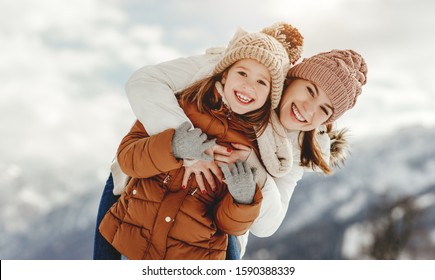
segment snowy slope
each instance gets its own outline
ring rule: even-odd
[[[352,155],[347,162],[346,166],[330,177],[307,173],[298,186],[292,199],[286,219],[278,232],[273,237],[260,239],[251,235],[246,258],[299,259],[371,258],[363,247],[371,245],[375,224],[390,213],[397,221],[406,216],[400,202],[407,197],[418,198],[411,203],[418,213],[411,222],[417,233],[408,237],[400,258],[435,258],[433,254],[423,252],[421,247],[435,253],[435,211],[433,194],[435,190],[435,167],[435,129],[410,128],[381,139],[368,139],[352,145]],[[28,160],[14,165],[6,165],[0,162],[0,181],[3,186],[0,198],[0,259],[91,259],[94,226],[99,197],[104,184],[103,176],[92,169],[93,162],[84,163],[70,162],[71,166],[60,166],[53,163]]]
[[[372,258],[366,251],[372,245],[375,233],[379,233],[379,222],[390,216],[397,220],[397,227],[403,227],[401,219],[404,215],[406,209],[414,209],[420,213],[412,220],[412,235],[402,242],[396,241],[404,248],[397,258],[435,258],[435,172],[435,140],[435,130],[416,127],[401,130],[394,135],[380,139],[367,139],[352,146],[352,155],[344,167],[331,177],[312,174],[306,174],[298,186],[292,198],[286,219],[276,235],[270,238],[259,239],[252,236],[247,258],[322,259],[332,259],[355,258],[359,259]],[[420,247],[433,251],[429,254],[425,252],[410,252]],[[409,203],[408,208],[403,206],[406,199]],[[422,244],[412,244],[418,238]],[[425,233],[425,239],[422,239],[421,232]]]

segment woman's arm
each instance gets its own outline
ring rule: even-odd
[[[263,198],[263,202],[260,209],[260,214],[251,226],[250,231],[253,234],[258,237],[266,237],[270,236],[276,232],[284,219],[287,211],[290,200],[298,181],[302,178],[304,172],[303,168],[295,164],[289,174],[278,178],[272,178],[269,174],[267,177],[266,182],[262,190]]]
[[[253,234],[259,237],[266,237],[270,236],[276,232],[282,223],[286,215],[289,203],[298,181],[302,178],[304,172],[311,170],[300,166],[300,148],[297,141],[299,132],[293,132],[288,135],[292,146],[293,156],[293,163],[290,172],[281,177],[272,177],[268,175],[264,186],[262,190],[263,194],[263,201],[258,218],[253,223],[250,230]],[[331,141],[326,131],[326,127],[322,126],[317,131],[316,138],[326,162],[329,162]]]
[[[143,67],[135,72],[128,81],[125,88],[129,102],[136,116],[146,129],[150,136],[170,128],[176,128],[182,123],[189,120],[179,105],[173,94],[183,89],[193,82],[202,78],[209,74],[218,60],[223,50],[222,48],[208,49],[206,54],[202,55],[176,59],[156,65]]]
[[[177,127],[185,121],[191,122],[180,107],[174,95],[177,92],[186,87],[192,82],[208,75],[211,71],[218,60],[224,49],[222,48],[215,48],[207,50],[205,55],[194,56],[186,58],[181,58],[152,66],[146,66],[136,71],[130,78],[127,83],[125,88],[131,107],[137,118],[146,127],[148,135],[154,135],[167,129]],[[118,162],[114,161],[111,168],[114,182],[114,194],[119,195],[125,187],[128,177],[120,171]]]

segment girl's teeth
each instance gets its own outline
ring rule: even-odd
[[[303,117],[299,112],[297,108],[293,103],[292,105],[292,110],[295,116],[299,121],[304,122],[306,121]]]
[[[249,103],[252,99],[240,94],[241,93],[236,92],[236,95],[239,99],[240,100],[245,103]]]

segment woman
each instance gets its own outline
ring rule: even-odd
[[[276,201],[276,197],[282,202],[278,204],[262,204],[260,215],[249,229],[253,234],[262,237],[272,235],[281,223],[285,215],[289,201],[297,181],[301,178],[305,169],[298,164],[302,162],[305,166],[318,167],[328,172],[327,164],[322,163],[322,159],[329,160],[329,149],[323,149],[323,157],[315,154],[307,157],[307,152],[302,153],[302,160],[299,156],[301,148],[298,130],[308,129],[306,135],[317,136],[317,143],[321,146],[329,148],[329,137],[322,131],[312,129],[316,126],[308,127],[308,120],[314,111],[304,105],[310,98],[314,101],[318,101],[319,91],[315,86],[322,83],[322,97],[326,91],[327,98],[332,97],[331,103],[325,102],[315,106],[324,116],[317,120],[319,125],[323,123],[331,122],[353,106],[362,86],[365,82],[366,67],[363,58],[352,51],[334,51],[308,59],[292,68],[289,73],[290,78],[302,78],[315,83],[301,83],[300,79],[294,81],[290,79],[280,105],[279,119],[286,129],[295,129],[287,134],[293,146],[293,165],[290,171],[286,176],[278,177],[268,181],[262,190],[264,200]],[[220,56],[220,52],[215,49],[202,56],[176,60],[151,67],[145,67],[136,72],[129,81],[126,88],[129,99],[134,111],[150,133],[172,126],[176,127],[177,122],[184,121],[183,116],[175,108],[172,118],[165,119],[165,123],[156,124],[154,120],[147,116],[147,111],[141,109],[143,104],[155,103],[156,90],[160,101],[164,99],[161,104],[169,104],[175,92],[189,84],[192,77],[204,75]],[[355,90],[345,88],[341,91],[336,89],[347,85],[340,81],[334,81],[335,89],[328,86],[328,81],[320,79],[323,75],[330,73],[325,77],[332,77],[331,73],[337,73],[346,68],[325,68],[328,64],[337,65],[336,61],[345,61],[352,63],[354,59],[356,63],[347,69],[353,69],[358,77],[351,77],[350,72],[344,73],[352,85],[356,85]],[[311,148],[314,142],[308,137],[304,137],[304,147],[308,152],[316,150]],[[232,156],[243,153],[235,150],[230,153],[222,152],[222,156]],[[285,94],[297,91],[304,93],[298,97],[290,98],[293,94]],[[343,100],[351,101],[345,107],[342,103]],[[165,82],[161,81],[169,77],[173,78]],[[270,213],[274,214],[274,219],[269,218]],[[242,254],[245,245],[241,244]],[[339,99],[348,93],[350,95]],[[184,71],[180,71],[180,64]],[[310,120],[310,124],[317,123]],[[239,237],[239,242],[244,240]],[[106,189],[110,190],[110,184]],[[357,70],[355,64],[359,65]],[[268,175],[268,180],[272,178]]]

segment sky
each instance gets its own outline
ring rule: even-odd
[[[354,108],[344,114],[338,122],[338,127],[349,127],[353,136],[352,141],[363,141],[394,132],[413,133],[407,126],[423,126],[435,128],[435,84],[433,80],[435,60],[435,19],[433,15],[435,4],[434,0],[297,0],[219,0],[74,0],[0,0],[0,192],[0,232],[7,232],[10,236],[28,230],[33,221],[66,204],[79,203],[75,198],[92,191],[95,209],[85,209],[89,216],[76,218],[75,222],[81,225],[94,218],[100,193],[109,173],[109,167],[121,139],[128,131],[135,119],[127,100],[124,87],[130,75],[140,67],[186,56],[202,54],[206,48],[226,45],[238,27],[251,31],[257,31],[278,21],[285,21],[298,28],[305,38],[303,58],[332,49],[354,49],[364,56],[368,65],[368,81]]]
[[[411,125],[435,126],[435,85],[433,81],[435,57],[435,19],[432,14],[435,9],[435,2],[428,0],[333,0],[327,1],[257,0],[185,1],[95,0],[64,1],[60,0],[0,0],[0,129],[1,133],[0,158],[0,171],[13,178],[33,168],[56,166],[72,172],[94,172],[102,180],[107,177],[109,166],[121,138],[126,134],[134,119],[124,92],[124,85],[133,71],[145,65],[154,64],[183,56],[202,54],[207,47],[225,46],[239,26],[253,32],[278,21],[286,21],[298,28],[305,38],[304,57],[333,49],[353,49],[365,56],[368,66],[368,82],[354,109],[346,113],[338,123],[340,127],[348,126],[356,140],[392,132]]]

